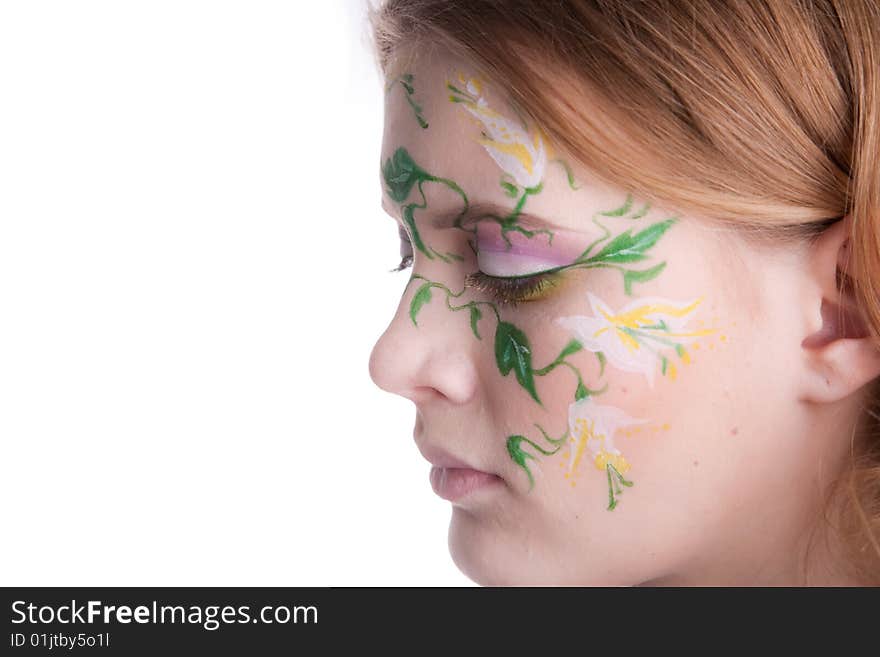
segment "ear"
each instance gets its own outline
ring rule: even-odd
[[[834,402],[846,398],[880,375],[880,350],[872,337],[854,296],[851,278],[847,275],[850,251],[851,217],[847,216],[825,230],[809,247],[809,270],[812,285],[808,334],[801,345],[807,360],[807,376],[802,397],[807,400],[822,403]]]

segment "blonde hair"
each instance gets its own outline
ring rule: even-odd
[[[851,215],[851,257],[840,282],[851,287],[873,336],[880,340],[880,45],[880,7],[876,0],[553,0],[387,0],[372,13],[374,41],[383,71],[405,46],[436,44],[471,62],[509,93],[513,102],[543,130],[553,144],[600,177],[656,203],[749,229],[749,233],[780,240],[813,236],[844,215]],[[874,392],[861,420],[860,439],[854,443],[852,463],[829,497],[841,506],[840,532],[862,577],[880,581],[880,398]]]

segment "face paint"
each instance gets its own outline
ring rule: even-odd
[[[587,350],[604,353],[611,365],[622,371],[643,374],[652,387],[657,369],[674,381],[677,374],[676,364],[670,362],[673,353],[679,357],[684,364],[690,364],[690,357],[684,345],[699,337],[703,337],[714,333],[716,329],[686,330],[686,325],[701,300],[680,303],[658,298],[643,298],[632,302],[616,313],[611,308],[595,295],[587,293],[593,317],[577,316],[558,318],[557,323],[570,331]]]
[[[423,111],[420,105],[415,102],[414,97],[415,90],[414,87],[414,76],[410,73],[405,73],[388,83],[386,87],[386,94],[398,83],[404,89],[406,100],[412,110],[419,125],[422,129],[426,129],[430,126],[423,116]]]
[[[662,272],[667,263],[662,262],[646,269],[632,269],[630,263],[642,262],[649,257],[648,252],[676,221],[674,217],[652,224],[634,234],[632,227],[615,235],[599,220],[608,217],[624,217],[631,220],[639,219],[647,214],[649,203],[627,218],[632,208],[632,196],[628,195],[623,205],[613,210],[594,214],[591,222],[603,233],[583,250],[575,249],[572,241],[554,244],[553,235],[546,240],[532,239],[537,231],[522,231],[525,235],[505,234],[503,223],[497,230],[493,230],[490,223],[480,225],[477,230],[478,256],[481,271],[489,276],[512,278],[546,272],[558,273],[568,269],[610,268],[622,272],[625,294],[632,295],[632,284],[650,281]],[[491,284],[483,279],[483,287],[491,290]]]
[[[585,240],[583,232],[561,234],[554,244],[554,232],[530,227],[531,216],[522,211],[529,197],[541,192],[550,162],[557,162],[563,167],[569,187],[577,189],[573,173],[564,161],[552,159],[551,150],[540,130],[530,130],[525,122],[512,120],[489,107],[479,80],[459,74],[457,83],[446,82],[450,101],[460,106],[479,125],[481,136],[476,140],[502,171],[500,187],[515,203],[507,213],[478,215],[471,244],[480,269],[466,277],[464,286],[457,292],[440,282],[414,273],[408,284],[418,283],[409,305],[409,317],[416,328],[421,310],[435,300],[437,293],[451,312],[467,312],[472,335],[481,342],[488,329],[484,320],[494,318],[493,361],[502,378],[512,378],[523,392],[541,407],[540,380],[564,369],[573,381],[565,432],[557,439],[538,423],[536,435],[517,434],[506,437],[507,454],[527,475],[531,490],[535,480],[529,462],[560,454],[565,478],[574,486],[586,463],[605,473],[608,489],[608,511],[616,508],[621,491],[635,484],[625,477],[632,467],[615,444],[615,436],[639,432],[649,421],[596,401],[609,387],[603,380],[607,364],[621,371],[642,374],[651,386],[658,371],[670,381],[676,377],[676,356],[683,364],[691,361],[685,345],[716,330],[686,328],[701,300],[679,302],[653,297],[634,300],[616,312],[593,293],[587,296],[592,316],[566,316],[554,320],[573,334],[550,363],[536,368],[530,339],[522,327],[501,313],[500,304],[541,298],[547,281],[555,282],[568,269],[606,268],[621,272],[624,293],[632,297],[634,285],[655,279],[665,268],[666,262],[650,263],[652,249],[677,220],[677,216],[643,225],[651,204],[635,207],[631,193],[619,207],[593,214],[591,221],[598,231]],[[428,258],[450,263],[462,256],[440,253],[423,242],[416,224],[416,212],[427,208],[423,185],[429,182],[442,184],[462,198],[464,205],[453,224],[460,229],[470,208],[467,196],[456,182],[435,176],[418,165],[404,148],[398,148],[382,169],[388,195],[401,205],[401,216],[412,237],[413,247]],[[587,381],[572,358],[581,353],[593,353],[598,362],[598,381]],[[495,301],[475,300],[461,301],[469,287],[493,294]],[[400,80],[413,111],[412,78]],[[415,186],[418,194],[413,202],[410,197]]]
[[[529,231],[518,224],[518,219],[529,196],[537,194],[541,191],[548,162],[548,149],[540,130],[534,130],[530,135],[527,127],[508,118],[491,108],[483,95],[483,83],[476,78],[459,73],[457,85],[447,80],[447,88],[451,93],[448,100],[458,104],[478,122],[482,135],[477,140],[504,173],[500,184],[509,197],[518,199],[515,206],[507,216],[494,218],[502,226],[502,236],[506,237],[509,231],[519,232],[528,237],[538,234],[553,235],[548,231]]]
[[[402,204],[402,217],[410,232],[413,245],[429,259],[438,258],[448,263],[462,259],[461,255],[449,253],[442,254],[427,246],[421,238],[415,219],[415,211],[428,208],[423,188],[424,183],[440,183],[460,196],[463,201],[463,208],[455,220],[457,226],[469,208],[467,195],[454,181],[432,175],[417,165],[405,148],[398,148],[391,157],[387,159],[382,168],[382,173],[386,186],[386,192],[391,199]],[[415,201],[404,205],[415,185],[421,198],[421,202]]]
[[[553,439],[540,425],[536,425],[546,446],[523,435],[511,435],[506,438],[507,455],[529,476],[530,488],[535,482],[527,461],[554,455],[565,445],[569,445],[567,476],[574,484],[580,462],[587,455],[598,469],[606,471],[609,495],[608,510],[614,510],[623,487],[630,487],[634,484],[623,476],[631,467],[612,441],[618,428],[646,423],[613,407],[596,404],[592,398],[605,392],[608,386],[587,386],[580,370],[568,359],[585,348],[596,355],[600,367],[599,378],[604,375],[606,361],[624,371],[636,371],[646,375],[652,384],[658,357],[662,374],[675,378],[675,367],[668,364],[668,355],[659,353],[658,343],[671,349],[685,362],[689,359],[682,343],[711,331],[684,331],[684,326],[700,301],[680,304],[661,299],[636,300],[616,314],[596,296],[588,295],[594,317],[561,317],[556,321],[572,332],[575,338],[567,343],[552,362],[538,369],[533,366],[531,345],[526,333],[512,322],[503,320],[497,304],[487,301],[458,302],[469,286],[455,293],[445,285],[415,274],[409,281],[421,281],[410,303],[409,314],[414,326],[418,326],[418,313],[433,299],[432,290],[440,290],[449,311],[468,311],[473,335],[482,341],[479,325],[484,316],[482,309],[490,309],[496,321],[494,341],[495,364],[502,377],[513,375],[519,386],[538,404],[543,405],[536,381],[560,368],[568,369],[575,378],[574,400],[569,409],[569,428],[561,438]],[[502,225],[481,222],[476,229],[478,262],[495,276],[521,278],[523,272],[532,269],[561,271],[569,268],[613,267],[623,270],[625,287],[634,281],[626,275],[631,271],[616,263],[640,262],[673,223],[672,219],[656,223],[634,234],[630,228],[614,236],[598,217],[640,218],[647,214],[647,205],[631,217],[632,199],[630,195],[620,208],[594,215],[593,221],[604,233],[585,248],[553,246],[549,240],[535,240],[523,235],[515,235],[504,245]],[[665,262],[652,268],[652,279],[665,266]],[[635,355],[621,350],[636,345]],[[400,180],[386,175],[389,186]],[[417,179],[429,179],[418,171],[413,176]],[[650,361],[648,369],[645,354]]]
[[[478,141],[503,171],[512,179],[512,183],[535,194],[542,182],[547,165],[547,151],[541,135],[537,130],[531,136],[526,128],[489,107],[488,103],[483,96],[483,84],[475,77],[465,78],[464,74],[458,73],[459,87],[447,81],[447,87],[451,92],[450,101],[459,104],[480,122],[483,132]]]
[[[504,236],[502,227],[496,222],[480,222],[477,227],[476,238],[479,270],[489,276],[498,277],[514,277],[525,276],[552,269],[560,269],[576,260],[581,251],[578,247],[566,246],[557,239],[555,247],[549,240],[531,239],[519,233],[513,233],[508,236]]]
[[[470,315],[470,323],[473,334],[478,340],[482,339],[478,329],[478,322],[484,317],[480,307],[489,308],[495,316],[497,322],[501,322],[499,312],[495,304],[485,301],[476,301],[472,300],[460,305],[452,302],[464,295],[466,288],[455,294],[445,285],[416,274],[413,274],[408,282],[407,286],[414,281],[422,281],[410,304],[409,315],[414,326],[418,327],[417,316],[421,308],[433,300],[431,290],[436,288],[445,294],[445,302],[448,309],[455,312],[468,310]]]
[[[621,494],[620,485],[631,487],[633,483],[623,478],[623,474],[629,470],[630,466],[619,450],[615,447],[613,439],[615,433],[623,427],[644,424],[648,421],[631,417],[616,407],[598,405],[590,397],[571,404],[569,408],[568,426],[571,436],[569,440],[569,460],[565,476],[574,487],[579,464],[587,451],[597,470],[605,470],[608,482],[609,500],[608,510],[613,510],[617,503],[614,493]]]
[[[621,217],[636,221],[646,215],[650,206],[648,204],[630,216],[633,200],[630,194],[621,207],[609,212],[594,214],[592,222],[603,231],[603,236],[591,243],[572,266],[588,268],[611,268],[620,271],[623,275],[625,294],[632,295],[632,283],[651,281],[665,268],[665,261],[642,271],[628,268],[629,263],[641,262],[647,258],[646,251],[653,247],[678,218],[674,217],[653,224],[633,235],[631,228],[618,234],[612,240],[610,230],[599,221],[599,217]]]

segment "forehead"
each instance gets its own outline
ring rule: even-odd
[[[497,111],[515,117],[508,105],[508,98],[497,86],[475,75],[475,69],[449,55],[438,55],[408,64],[402,63],[390,71],[386,81],[385,104],[385,123],[382,152],[383,161],[401,147],[405,148],[419,166],[437,175],[466,179],[472,185],[497,184],[501,172],[478,141],[482,131],[479,121],[450,99],[453,94],[448,85],[465,90],[469,82],[479,84],[483,101]]]
[[[385,163],[403,148],[415,164],[432,175],[453,180],[464,189],[473,202],[511,204],[511,195],[502,183],[514,183],[520,189],[540,183],[544,192],[529,199],[529,210],[563,226],[580,224],[584,209],[618,207],[626,193],[601,182],[587,169],[560,155],[537,126],[525,120],[501,86],[479,74],[476,68],[450,54],[434,54],[408,64],[402,63],[390,70],[386,80],[384,130],[381,162]],[[581,192],[574,192],[569,185],[567,168],[578,181]],[[390,211],[396,204],[385,194],[382,202]]]

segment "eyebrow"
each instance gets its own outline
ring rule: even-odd
[[[470,203],[465,213],[460,219],[460,227],[467,227],[481,220],[489,218],[498,218],[503,219],[511,214],[512,208],[492,202],[479,201],[474,203]],[[432,212],[430,207],[418,210],[426,216],[430,226],[435,229],[452,228],[462,212],[462,207],[445,207],[438,211]],[[564,229],[564,226],[547,218],[527,212],[520,212],[517,216],[517,222],[528,226]],[[396,208],[390,203],[386,203],[387,197],[383,193],[382,209],[394,219],[398,220],[399,208],[408,204],[403,202]]]

